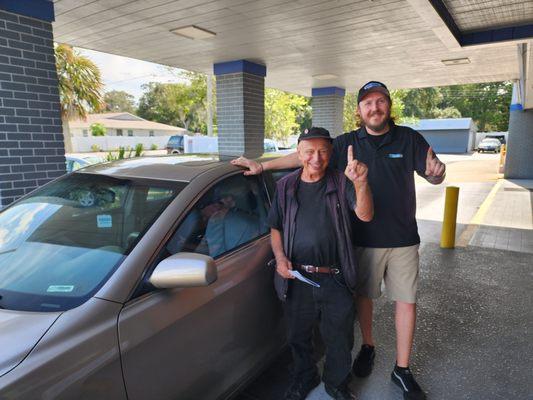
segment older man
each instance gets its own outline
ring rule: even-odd
[[[391,117],[392,103],[388,89],[383,83],[372,80],[359,89],[357,110],[362,126],[357,130],[341,135],[335,139],[333,153],[330,165],[341,171],[345,169],[348,149],[352,147],[359,160],[369,165],[368,178],[375,204],[375,217],[369,224],[363,224],[356,221],[354,243],[358,247],[359,275],[357,305],[363,344],[354,364],[353,371],[356,376],[365,377],[371,372],[375,355],[372,326],[373,299],[381,296],[381,281],[384,280],[390,298],[396,302],[396,364],[391,374],[392,380],[402,389],[404,399],[417,400],[425,399],[425,395],[413,376],[409,368],[416,318],[416,297],[419,264],[418,249],[420,240],[415,217],[416,209],[415,185],[413,171],[435,185],[441,183],[445,175],[445,166],[434,154],[431,148],[422,135],[410,128],[396,125]],[[292,154],[285,157],[260,164],[243,158],[234,160],[234,164],[250,168],[244,174],[256,174],[263,170],[289,168],[301,165],[298,157]]]
[[[351,367],[351,350],[353,343],[354,306],[350,289],[354,289],[356,268],[355,253],[352,241],[351,222],[353,213],[362,221],[370,221],[373,214],[372,196],[367,181],[367,167],[356,160],[349,153],[345,174],[350,180],[349,184],[343,174],[328,168],[332,147],[332,140],[328,131],[322,128],[313,128],[299,136],[297,155],[302,167],[279,181],[273,204],[268,218],[271,229],[272,246],[277,265],[276,288],[281,299],[286,301],[286,314],[288,322],[288,340],[292,351],[294,364],[294,379],[285,396],[285,400],[303,400],[320,381],[313,358],[312,337],[313,326],[319,319],[321,333],[326,346],[326,357],[323,375],[326,391],[332,398],[340,400],[355,399],[347,385]],[[291,270],[296,270],[319,285],[319,288],[293,278]]]

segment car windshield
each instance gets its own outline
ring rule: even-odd
[[[69,309],[80,305],[93,295],[108,279],[163,210],[186,184],[132,179],[121,179],[99,175],[74,173],[45,186],[0,212],[0,308],[33,311],[57,311]]]
[[[499,145],[500,143],[501,142],[497,139],[483,139],[482,142],[482,144],[495,145]]]

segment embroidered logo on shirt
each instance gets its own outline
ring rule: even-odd
[[[387,155],[389,156],[387,157],[392,158],[403,158],[403,154],[399,153],[391,153]]]

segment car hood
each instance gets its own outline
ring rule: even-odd
[[[14,368],[25,358],[46,332],[54,323],[61,314],[61,312],[51,313],[26,312],[20,311],[0,310],[0,377],[6,374]]]

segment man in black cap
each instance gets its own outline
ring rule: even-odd
[[[293,355],[294,367],[293,381],[285,395],[285,400],[303,400],[320,381],[313,356],[312,337],[313,327],[318,320],[326,351],[323,378],[326,392],[333,398],[339,400],[356,399],[347,386],[351,368],[351,350],[353,346],[353,326],[355,310],[351,291],[355,289],[356,255],[352,240],[352,226],[353,214],[363,221],[372,220],[373,204],[367,180],[367,167],[353,158],[349,152],[344,174],[328,167],[332,149],[332,140],[328,131],[322,128],[312,128],[300,135],[296,156],[303,167],[279,180],[268,220],[271,230],[271,239],[277,272],[275,280],[276,289],[281,300],[285,301],[288,330],[288,341]],[[293,270],[316,283],[316,287],[309,283],[294,279]]]
[[[371,373],[375,355],[372,326],[373,299],[381,296],[381,281],[384,281],[390,298],[396,302],[395,313],[397,345],[396,363],[390,377],[403,391],[404,399],[424,400],[426,396],[410,372],[409,365],[416,320],[416,295],[419,265],[418,248],[420,241],[415,217],[416,211],[416,197],[414,179],[414,171],[434,185],[444,181],[445,166],[435,155],[427,142],[421,134],[407,127],[396,125],[391,117],[392,102],[387,88],[382,82],[370,81],[359,90],[357,111],[361,121],[361,128],[335,138],[330,166],[342,171],[346,166],[346,155],[349,148],[353,147],[353,154],[369,168],[368,179],[373,195],[375,211],[374,219],[368,223],[362,223],[355,217],[355,234],[352,240],[357,247],[359,265],[358,276],[357,302],[358,316],[363,340],[363,344],[353,366],[355,376],[364,377]],[[247,167],[245,174],[256,174],[268,169],[280,169],[296,167],[301,164],[296,155],[290,155],[260,164],[242,157],[231,162],[235,165]]]

